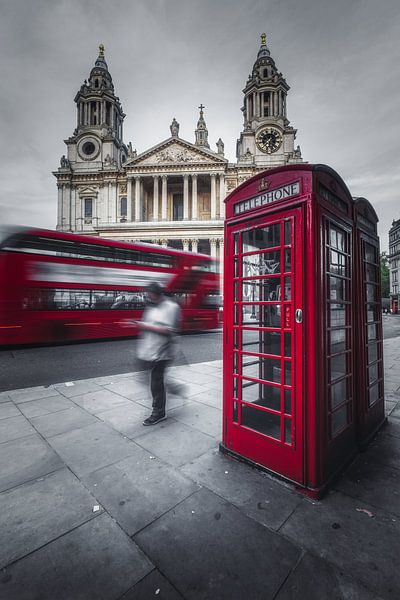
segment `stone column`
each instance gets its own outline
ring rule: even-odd
[[[115,223],[117,219],[117,187],[116,183],[112,182],[111,183],[110,193],[111,203],[111,223]]]
[[[217,240],[216,238],[212,238],[208,241],[210,241],[210,245],[211,255],[212,258],[216,258],[216,254]]]
[[[223,293],[224,273],[224,239],[223,237],[218,239],[219,243],[219,256],[220,266],[219,264],[220,272],[220,281],[219,283],[220,287],[220,291],[221,295]]]
[[[75,232],[76,226],[76,188],[72,188],[71,186],[70,199],[70,229]]]
[[[192,252],[197,253],[198,249],[198,244],[199,240],[197,239],[192,239],[191,242],[192,248]]]
[[[76,196],[75,201],[76,205],[75,209],[76,219],[76,230],[81,232],[82,228],[82,201],[78,193]]]
[[[156,176],[153,176],[153,221],[158,221],[159,205],[159,178],[156,174]]]
[[[62,226],[63,211],[62,196],[62,185],[58,183],[58,195],[57,216],[57,229],[60,229]]]
[[[111,192],[111,183],[109,180],[107,188],[107,206],[108,222],[112,222],[112,211]]]
[[[162,220],[165,221],[167,220],[167,177],[166,175],[162,175]]]
[[[138,177],[135,177],[135,221],[137,222],[141,221],[141,208],[140,187],[140,176],[136,176]]]
[[[132,178],[129,176],[127,176],[127,222],[131,222],[132,220]]]
[[[192,177],[192,220],[198,220],[198,207],[197,186],[197,174],[193,174]]]
[[[189,251],[189,239],[182,239],[183,249],[185,251]]]
[[[219,208],[220,218],[223,219],[225,218],[225,205],[224,201],[225,197],[225,183],[224,174],[220,174],[219,177]]]
[[[216,176],[215,174],[211,174],[211,218],[212,220],[216,219]]]
[[[183,218],[184,220],[188,220],[189,216],[189,178],[188,174],[184,174],[183,177]]]

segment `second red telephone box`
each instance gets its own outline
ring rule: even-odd
[[[224,310],[224,410],[222,450],[244,458],[294,482],[315,496],[320,495],[329,482],[357,450],[354,374],[354,321],[353,200],[344,182],[336,172],[324,165],[295,165],[267,171],[245,182],[226,198]]]

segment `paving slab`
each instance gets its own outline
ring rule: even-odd
[[[159,571],[155,569],[134,586],[131,590],[122,596],[120,600],[149,600],[153,598],[159,600],[184,600],[183,597],[170,583]]]
[[[213,407],[203,405],[199,405],[199,403],[190,402],[183,406],[170,411],[168,414],[178,421],[186,424],[195,429],[212,436],[219,440],[222,438],[222,411]]]
[[[82,381],[67,382],[53,386],[64,396],[70,398],[92,392],[100,391],[102,389],[100,385],[92,380],[80,380]]]
[[[124,379],[104,386],[104,388],[131,400],[140,399],[140,398],[149,396],[150,393],[148,385],[145,385],[137,381],[133,381],[129,379],[125,378]]]
[[[26,418],[20,414],[19,416],[11,417],[4,419],[0,420],[0,444],[16,439],[25,437],[33,434],[35,431]]]
[[[222,392],[216,389],[212,388],[204,388],[200,393],[191,396],[190,399],[192,402],[196,402],[202,405],[210,406],[217,409],[222,410]]]
[[[73,397],[74,402],[90,413],[96,415],[105,410],[108,410],[121,405],[129,406],[132,402],[126,398],[109,390],[102,389],[99,391],[91,392]]]
[[[52,386],[39,386],[35,387],[27,388],[17,390],[13,390],[7,391],[12,401],[18,404],[22,402],[32,401],[51,396],[55,396],[58,395],[58,391]]]
[[[300,551],[291,543],[243,514],[239,510],[208,490],[203,489],[194,494],[135,536],[137,542],[164,575],[187,600],[197,599],[242,600],[246,598],[273,598],[299,559]]]
[[[0,403],[0,420],[4,419],[8,419],[10,417],[21,416],[21,412],[20,411],[15,405],[15,404],[10,401],[6,402]]]
[[[82,428],[67,432],[53,437],[48,440],[51,445],[70,468],[79,476],[90,472],[118,461],[130,455],[135,453],[136,449],[134,442],[123,438],[120,434],[103,423],[96,423]]]
[[[394,567],[393,558],[400,555],[400,523],[399,519],[364,502],[349,497],[339,492],[332,492],[320,502],[302,501],[280,530],[284,535],[300,546],[332,563],[346,575],[354,578],[377,595],[398,600],[400,587],[400,571]],[[365,511],[369,511],[374,516],[370,517]]]
[[[4,402],[9,402],[11,399],[9,393],[10,392],[0,392],[0,404]]]
[[[135,435],[140,435],[144,433],[143,421],[149,414],[149,408],[145,408],[144,406],[132,402],[129,406],[125,405],[118,407],[99,413],[98,418],[106,423],[119,432],[128,437],[135,437]]]
[[[257,521],[277,531],[301,501],[301,497],[286,485],[247,465],[222,454],[217,450],[213,449],[183,466],[180,471],[184,474],[200,484],[205,486],[242,510]]]
[[[192,428],[184,424],[171,419],[150,428],[145,428],[150,430],[143,435],[135,437],[135,441],[141,446],[156,456],[173,466],[180,466],[189,461],[199,456],[211,448],[217,446],[216,439]]]
[[[366,456],[373,459],[382,464],[396,469],[400,469],[400,438],[390,434],[393,428],[390,422],[377,434],[368,447],[365,453]]]
[[[72,473],[67,469],[62,469],[44,477],[4,492],[0,493],[0,527],[2,534],[2,542],[0,546],[0,569],[13,561],[26,555],[93,517],[93,506],[97,503],[93,497]]]
[[[372,592],[357,582],[346,576],[340,571],[322,559],[306,553],[289,577],[274,600],[300,600],[298,599],[310,600],[383,600],[381,596],[377,596],[375,592]]]
[[[135,455],[107,467],[98,470],[82,478],[85,484],[89,488],[99,501],[129,535],[132,535],[169,510],[198,489],[197,485],[192,481],[143,450],[138,448]]]
[[[388,433],[392,436],[399,438],[400,436],[400,419],[396,418],[392,418],[392,416],[388,417],[388,421],[384,431]]]
[[[36,433],[34,435],[20,439],[12,440],[1,445],[0,452],[0,491],[14,487],[26,482],[48,474],[64,466],[63,462],[50,446]]]
[[[98,419],[80,408],[75,406],[75,407],[65,410],[36,417],[30,419],[32,424],[41,435],[46,438],[87,426],[93,423],[98,423]]]
[[[76,406],[73,402],[61,395],[53,396],[36,400],[21,403],[17,406],[25,416],[29,418],[39,416],[64,410]]]
[[[154,567],[132,540],[124,534],[108,515],[102,514],[5,569],[2,574],[3,583],[0,588],[0,597],[10,600],[86,600],[90,599],[103,600],[115,600],[135,583],[145,577]]]
[[[400,477],[399,470],[383,465],[364,453],[359,455],[353,464],[346,471],[334,487],[348,495],[379,508],[383,510],[387,510],[400,517]]]

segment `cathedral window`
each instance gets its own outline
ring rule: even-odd
[[[121,197],[120,200],[120,212],[121,222],[122,220],[126,221],[127,215],[127,197]]]
[[[266,78],[268,77],[268,68],[264,68],[263,73],[263,77]]]
[[[97,79],[95,79],[95,88],[98,88],[99,86],[99,80]]]
[[[174,194],[173,199],[173,221],[178,221],[183,220],[183,195],[181,194]]]
[[[111,106],[110,102],[106,102],[106,124],[109,125],[110,125],[111,107]]]
[[[90,124],[93,125],[97,125],[97,108],[96,103],[97,102],[94,101],[90,102]]]
[[[84,217],[85,223],[90,223],[92,222],[93,214],[93,199],[91,198],[85,198],[84,201]]]

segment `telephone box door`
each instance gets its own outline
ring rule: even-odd
[[[301,207],[276,214],[262,217],[247,223],[227,225],[228,249],[225,271],[226,316],[225,395],[224,443],[227,448],[298,483],[303,483],[303,424],[302,371],[303,353],[302,348],[303,294],[303,216]]]

